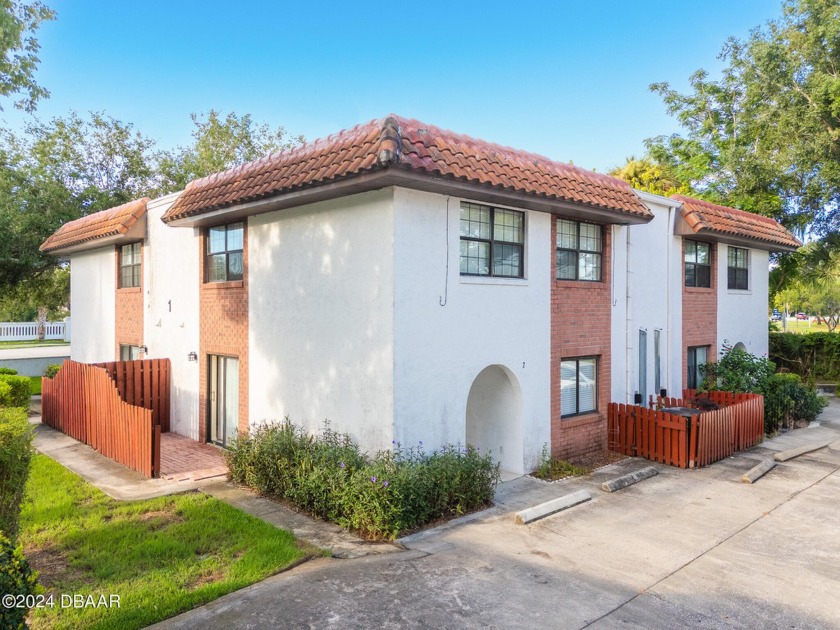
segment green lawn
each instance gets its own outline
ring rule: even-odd
[[[312,554],[314,550],[298,544],[293,536],[207,495],[194,493],[133,502],[117,502],[46,456],[34,455],[22,516],[20,539],[32,567],[40,572],[39,580],[56,601],[56,607],[37,610],[29,617],[31,628],[141,628],[204,603],[268,577]],[[73,594],[119,596],[119,608],[59,608],[60,596]]]
[[[793,318],[789,318],[787,322],[786,332],[802,333],[819,332],[828,332],[828,327],[824,324],[819,324],[812,321],[804,320],[797,320]],[[781,322],[776,322],[779,331],[783,331]]]
[[[43,346],[66,345],[70,345],[69,343],[62,340],[45,340],[43,341],[34,340],[30,341],[0,341],[0,348],[4,349],[22,347]]]

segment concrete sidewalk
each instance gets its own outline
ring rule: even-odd
[[[840,627],[840,609],[836,604],[836,587],[840,580],[840,542],[835,524],[840,520],[840,406],[835,399],[815,427],[779,436],[750,451],[697,470],[682,470],[659,465],[660,475],[610,495],[596,489],[600,477],[651,463],[630,459],[590,477],[549,484],[525,477],[500,485],[495,508],[449,525],[402,539],[408,552],[350,560],[319,559],[154,626],[158,628],[308,627],[389,628],[457,627],[462,628],[675,628]],[[514,524],[513,511],[582,488],[591,489],[593,500],[526,526]],[[770,453],[807,443],[830,443],[828,447],[778,465],[754,485],[742,484],[741,475]]]

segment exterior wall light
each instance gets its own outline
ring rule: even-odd
[[[193,351],[188,353],[188,361],[195,362],[199,359],[196,352]]]
[[[139,351],[145,355],[149,353],[148,348],[146,345],[142,345],[140,346],[139,347]]]

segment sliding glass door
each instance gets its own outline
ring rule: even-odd
[[[209,355],[209,428],[208,435],[210,441],[223,446],[228,446],[237,435],[239,419],[239,358],[216,355]]]

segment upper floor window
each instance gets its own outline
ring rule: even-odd
[[[237,222],[226,225],[209,228],[207,235],[207,250],[205,264],[207,282],[217,282],[243,280],[243,274],[244,222]]]
[[[460,209],[460,275],[489,276],[519,278],[523,277],[524,231],[524,212],[502,209],[462,201]]]
[[[141,242],[135,242],[126,245],[122,245],[120,249],[119,262],[120,267],[119,284],[120,288],[140,287],[141,283]]]
[[[562,219],[558,219],[556,230],[556,279],[566,280],[600,281],[602,276],[602,251],[603,247],[601,226],[592,224]]]
[[[711,244],[689,240],[685,240],[685,287],[702,287],[707,288],[711,287]]]
[[[729,246],[728,251],[728,289],[744,290],[748,290],[748,272],[749,250],[747,249]]]

